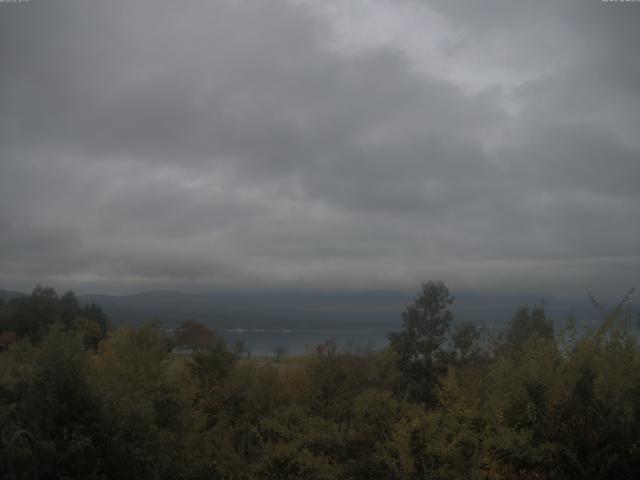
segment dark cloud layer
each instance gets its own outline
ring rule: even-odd
[[[421,279],[444,278],[456,288],[579,293],[589,290],[614,296],[637,282],[640,265],[640,135],[640,30],[640,5],[599,2],[425,2],[189,1],[31,2],[0,5],[0,283],[7,288],[27,288],[38,282],[88,290],[128,291],[149,288],[213,289],[272,288],[413,288]]]

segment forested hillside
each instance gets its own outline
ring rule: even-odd
[[[640,350],[626,298],[610,312],[600,308],[601,323],[594,329],[578,328],[580,318],[566,318],[563,328],[555,328],[542,306],[522,306],[504,331],[493,335],[471,323],[457,322],[450,311],[455,300],[443,282],[427,282],[402,315],[402,328],[389,334],[389,347],[383,351],[345,350],[328,341],[304,357],[251,358],[240,348],[226,345],[216,333],[198,322],[184,322],[170,337],[160,324],[114,328],[98,305],[81,306],[72,292],[61,295],[50,289],[38,288],[29,296],[0,301],[0,424],[3,473],[29,479],[37,459],[27,448],[9,448],[16,431],[27,430],[34,439],[42,479],[433,479],[636,478],[640,475]],[[171,348],[186,347],[193,355],[176,355]]]

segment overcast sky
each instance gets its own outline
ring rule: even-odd
[[[85,292],[130,292],[161,287],[197,292],[216,289],[416,289],[421,280],[443,279],[455,290],[621,295],[639,280],[640,259],[640,3],[604,3],[599,0],[567,1],[284,1],[96,1],[32,0],[21,3],[0,3],[0,288],[29,290],[38,283]]]

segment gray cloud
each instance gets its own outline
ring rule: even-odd
[[[629,5],[574,2],[414,2],[328,3],[276,0],[268,2],[86,2],[32,2],[0,6],[0,281],[7,288],[28,288],[38,282],[79,289],[127,291],[146,288],[413,288],[421,279],[444,278],[456,288],[618,293],[636,282],[640,266],[640,219],[636,210],[640,194],[640,142],[636,133],[640,118],[640,62],[637,56],[639,8]]]

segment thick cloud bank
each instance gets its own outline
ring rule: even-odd
[[[117,1],[101,2],[32,0],[0,5],[0,284],[8,288],[28,288],[37,282],[84,290],[127,291],[151,288],[195,289],[316,288],[323,289],[414,288],[421,279],[444,278],[455,288],[580,293],[590,290],[616,295],[637,282],[640,269],[640,28],[640,4],[592,1],[556,2],[426,2],[196,1]]]

